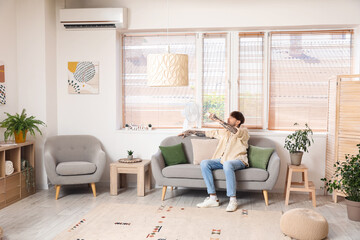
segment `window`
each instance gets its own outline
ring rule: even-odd
[[[276,32],[271,34],[271,56],[269,121],[269,129],[274,130],[285,130],[294,129],[293,124],[296,122],[303,125],[307,122],[313,130],[326,131],[327,127],[328,97],[328,81],[330,76],[351,73],[351,51],[352,31],[318,31],[316,32]]]
[[[227,34],[204,34],[203,43],[203,92],[202,100],[203,106],[203,126],[210,127],[218,126],[218,124],[208,119],[205,115],[207,112],[214,113],[221,119],[227,118],[229,101],[228,94],[228,80],[227,57],[227,49],[226,45],[227,39]]]
[[[295,121],[303,126],[307,122],[314,131],[327,131],[328,95],[328,80],[332,75],[351,74],[352,58],[352,30],[327,30],[329,31],[237,32],[209,33],[175,33],[168,36],[164,34],[143,35],[137,34],[127,34],[123,36],[123,124],[146,125],[150,123],[156,128],[181,128],[185,119],[183,112],[187,103],[194,102],[201,106],[201,118],[198,122],[203,127],[220,127],[217,123],[212,122],[205,116],[206,112],[214,113],[220,118],[226,120],[230,110],[237,110],[242,111],[246,119],[244,125],[248,128],[279,130],[293,130]],[[171,53],[188,53],[189,61],[189,86],[183,87],[147,87],[146,56],[151,53],[165,53],[169,44]]]
[[[264,76],[263,72],[264,52],[264,48],[263,44],[264,40],[264,33],[241,33],[239,36],[239,58],[238,101],[239,110],[245,115],[245,125],[249,128],[263,128],[263,123],[264,91]]]
[[[146,36],[125,36],[123,39],[123,94],[124,98],[123,113],[123,123],[142,125],[146,125],[150,123],[155,127],[162,127],[167,128],[182,127],[184,119],[182,112],[186,103],[195,99],[195,34],[187,34],[185,35],[171,35],[167,37],[166,35]],[[168,42],[170,46],[171,53],[183,53],[188,54],[189,68],[189,86],[183,87],[147,87],[147,61],[146,59],[148,54],[157,53],[163,53],[167,52]]]

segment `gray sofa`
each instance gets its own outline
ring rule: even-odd
[[[166,166],[160,150],[152,156],[151,163],[152,171],[157,185],[163,186],[162,195],[162,200],[164,200],[167,188],[167,186],[176,187],[182,187],[207,189],[201,173],[200,165],[193,165],[193,152],[191,140],[198,137],[193,136],[184,138],[176,136],[172,136],[164,139],[159,146],[170,146],[183,143],[185,154],[189,162],[188,164],[181,164],[170,166]],[[269,159],[267,170],[256,168],[248,168],[236,171],[237,185],[237,190],[262,190],[266,205],[268,205],[268,191],[273,188],[278,178],[280,166],[280,159],[275,150]],[[271,147],[275,149],[275,143],[269,139],[261,137],[251,136],[248,144],[261,147]],[[213,171],[216,189],[226,189],[226,184],[225,175],[222,169]]]

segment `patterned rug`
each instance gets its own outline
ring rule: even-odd
[[[171,240],[203,240],[208,240],[263,239],[288,239],[281,233],[280,226],[280,218],[282,214],[280,211],[259,211],[255,210],[239,209],[235,212],[231,213],[226,212],[225,209],[213,208],[208,208],[204,209],[185,207],[137,205],[115,204],[103,204],[93,210],[55,238],[61,240],[71,239],[72,240],[92,240],[99,239],[108,240],[117,239],[135,240],[140,239]]]

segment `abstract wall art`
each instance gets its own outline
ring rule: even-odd
[[[0,105],[5,105],[6,103],[5,86],[5,67],[4,62],[0,61]]]
[[[68,62],[68,93],[75,94],[95,94],[99,93],[99,63],[91,61],[81,61],[77,62]]]

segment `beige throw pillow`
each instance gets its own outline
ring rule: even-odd
[[[218,139],[191,139],[193,150],[193,164],[198,165],[199,165],[202,160],[204,160],[211,159],[215,151],[219,141]]]

